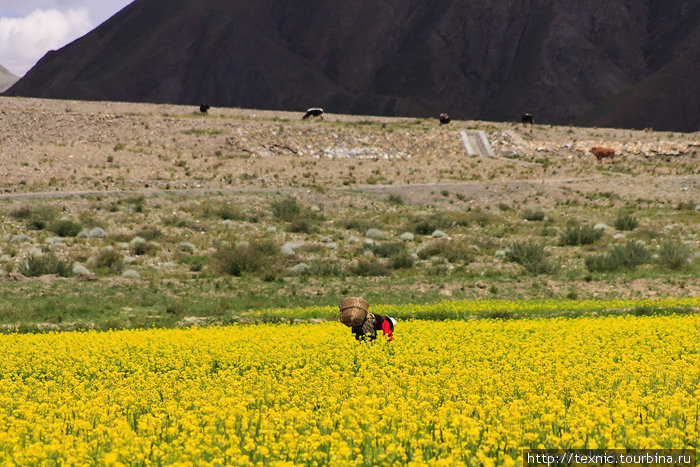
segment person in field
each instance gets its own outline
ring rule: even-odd
[[[377,335],[377,331],[381,330],[389,341],[393,341],[393,333],[396,323],[394,318],[369,312],[369,303],[359,297],[349,297],[341,301],[340,306],[340,314],[339,318],[342,323],[349,327],[357,340],[367,340],[372,341],[376,339]]]
[[[357,326],[351,328],[352,332],[355,336],[356,340],[375,340],[377,336],[377,331],[382,330],[384,334],[390,342],[394,340],[393,333],[397,321],[394,318],[372,313],[368,313],[363,323]]]

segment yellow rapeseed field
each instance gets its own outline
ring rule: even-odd
[[[471,321],[398,321],[394,342],[355,343],[348,328],[339,323],[242,325],[196,329],[95,332],[0,336],[0,464],[72,464],[291,465],[295,464],[370,465],[519,465],[521,448],[700,448],[700,315],[668,316],[633,316]]]
[[[371,305],[371,312],[403,318],[460,319],[487,315],[491,313],[504,313],[522,317],[557,314],[572,315],[610,311],[621,311],[644,308],[667,309],[700,309],[700,297],[662,297],[664,298],[602,299],[589,299],[583,300],[561,299],[501,300],[497,299],[479,300],[447,300],[433,304]],[[337,316],[338,308],[331,306],[311,306],[303,307],[253,311],[250,316],[281,316],[289,318],[310,318],[321,317],[331,318]]]

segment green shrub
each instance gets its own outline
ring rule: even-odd
[[[478,208],[468,213],[464,220],[464,224],[459,225],[468,225],[474,223],[482,227],[486,227],[488,225],[493,221],[493,217],[489,214],[484,212],[479,208]]]
[[[55,208],[51,206],[42,206],[44,205],[35,207],[25,206],[21,207],[11,212],[11,216],[19,220],[24,220],[28,228],[34,230],[43,230],[53,221],[58,217],[59,211]]]
[[[697,203],[696,203],[692,201],[683,201],[679,202],[676,209],[679,210],[686,210],[690,211],[694,210]]]
[[[523,218],[529,221],[540,221],[544,220],[545,216],[545,215],[544,211],[530,208],[527,208],[523,213]]]
[[[274,201],[272,204],[272,211],[274,216],[279,219],[284,221],[291,222],[297,219],[297,217],[302,213],[302,207],[294,197],[288,197],[283,199]]]
[[[154,228],[147,229],[143,229],[137,232],[136,235],[137,236],[149,241],[152,241],[162,237],[163,236],[162,232],[158,229]]]
[[[584,262],[587,269],[591,272],[610,272],[620,270],[621,266],[611,255],[606,253],[595,255],[585,258]]]
[[[472,256],[471,252],[468,248],[466,241],[462,240],[450,240],[445,239],[434,241],[428,244],[418,252],[418,256],[422,259],[426,259],[435,256],[443,257],[452,263],[463,261],[467,263],[472,260]]]
[[[136,242],[132,244],[131,249],[132,253],[138,256],[145,255],[154,255],[159,249],[159,245],[156,243],[148,241],[141,242]]]
[[[413,224],[413,228],[412,229],[413,233],[421,235],[430,235],[437,229],[437,225],[429,219],[421,219]]]
[[[422,235],[431,235],[435,230],[442,229],[450,229],[456,226],[467,226],[476,219],[474,216],[479,214],[458,212],[438,212],[428,216],[417,216],[412,219],[409,225],[404,230],[411,231],[415,234]]]
[[[550,274],[555,272],[559,268],[550,259],[550,255],[544,250],[544,244],[519,242],[513,242],[510,246],[509,250],[506,254],[507,259],[523,266],[528,271],[533,274]]]
[[[18,271],[22,274],[29,277],[33,277],[50,274],[56,274],[62,277],[70,277],[73,275],[72,268],[72,261],[59,259],[54,253],[50,253],[42,255],[34,255],[29,257],[26,262],[20,264]]]
[[[240,276],[246,274],[254,274],[266,276],[274,279],[281,266],[281,258],[276,254],[280,251],[278,247],[273,241],[265,240],[267,241],[253,242],[247,245],[238,245],[227,247],[220,247],[212,258],[212,268],[222,274],[226,274],[234,276]]]
[[[638,227],[638,222],[636,218],[627,212],[624,212],[619,214],[614,223],[615,229],[623,231],[632,231]]]
[[[377,228],[381,229],[381,227],[374,221],[366,219],[353,218],[344,220],[340,223],[346,230],[355,230],[364,234],[368,230],[371,228]]]
[[[161,219],[161,223],[166,226],[176,227],[181,228],[187,227],[190,225],[190,221],[186,218],[182,216],[176,215],[171,215],[165,217]]]
[[[359,276],[384,276],[389,275],[389,270],[387,266],[381,262],[374,260],[370,260],[361,258],[357,263],[349,267],[349,272],[354,275]]]
[[[82,229],[82,225],[78,223],[73,222],[69,220],[60,220],[49,223],[48,230],[61,237],[75,237]]]
[[[102,269],[107,271],[112,274],[119,274],[124,270],[123,256],[122,254],[112,249],[101,251],[93,261],[92,265],[94,269]]]
[[[624,245],[616,245],[609,252],[592,256],[585,259],[585,265],[590,272],[612,272],[624,269],[632,270],[641,265],[649,262],[651,255],[644,245],[633,241],[629,241]]]
[[[79,223],[85,228],[92,229],[98,227],[105,229],[106,225],[104,221],[96,218],[94,212],[90,211],[83,211],[78,215]]]
[[[628,241],[624,246],[616,245],[611,252],[615,257],[619,258],[619,261],[623,268],[633,269],[650,261],[651,255],[648,249],[641,243],[633,241]]]
[[[25,220],[29,218],[32,212],[32,208],[29,206],[22,206],[20,207],[15,209],[10,212],[9,215],[14,218],[20,220]]]
[[[404,251],[405,249],[405,244],[402,242],[386,242],[382,243],[377,243],[370,246],[370,250],[380,257],[388,258],[388,257],[396,255]]]
[[[323,260],[319,261],[315,261],[310,264],[309,274],[315,276],[324,277],[339,276],[343,276],[345,273],[342,263],[336,261],[332,261]]]
[[[592,244],[602,237],[602,230],[597,230],[589,225],[585,225],[581,228],[578,223],[574,221],[569,221],[566,228],[560,235],[560,244],[566,246],[566,245],[571,246]]]
[[[389,202],[396,205],[403,205],[405,202],[402,196],[395,194],[390,194],[388,200]]]
[[[390,260],[392,269],[409,269],[413,267],[415,262],[414,258],[406,252],[402,252],[392,256]]]
[[[603,229],[595,229],[589,225],[584,225],[581,229],[579,233],[579,245],[589,245],[598,241],[603,235]]]
[[[198,272],[202,270],[209,260],[209,256],[203,255],[181,255],[177,260],[178,263],[188,266],[191,272]]]
[[[667,269],[678,270],[685,269],[688,265],[688,259],[690,258],[691,252],[690,248],[681,242],[677,241],[667,241],[662,244],[658,254],[658,261],[659,265]]]
[[[244,220],[246,217],[237,206],[226,202],[220,202],[216,203],[212,202],[206,202],[201,205],[201,213],[203,217],[210,218],[219,218],[223,220]]]
[[[127,205],[129,210],[134,212],[141,213],[145,211],[146,204],[146,200],[144,196],[139,196],[137,197],[133,197],[127,198],[119,202],[123,203]]]
[[[307,218],[300,217],[293,220],[287,227],[287,231],[294,233],[301,233],[308,234],[312,233],[316,230],[315,226],[311,220]]]

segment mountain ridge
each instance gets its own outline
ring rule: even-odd
[[[691,131],[700,130],[699,123],[682,116],[693,115],[694,108],[678,113],[678,99],[665,99],[666,89],[678,87],[679,77],[662,70],[677,69],[680,62],[684,69],[694,73],[700,42],[700,4],[693,0],[648,0],[627,4],[609,4],[601,0],[532,0],[480,2],[473,0],[385,0],[328,0],[320,3],[303,0],[264,0],[248,3],[241,0],[136,0],[96,29],[58,51],[50,52],[5,95],[77,99],[129,101],[196,105],[203,102],[213,105],[268,109],[296,110],[319,105],[332,112],[427,117],[446,111],[458,118],[514,121],[522,112],[534,112],[537,122],[559,124],[578,123]],[[700,100],[691,78],[681,82],[690,94],[683,106]],[[622,109],[614,107],[615,97],[640,85],[643,93],[630,93]],[[656,110],[641,117],[637,113],[651,106]],[[641,105],[628,100],[637,98],[654,103]]]

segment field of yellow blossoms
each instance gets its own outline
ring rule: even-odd
[[[355,343],[349,329],[339,323],[242,325],[185,329],[2,335],[0,348],[0,464],[213,465],[380,465],[520,465],[522,448],[700,448],[700,314],[681,314],[664,316],[621,316],[504,320],[399,320],[393,342]]]

